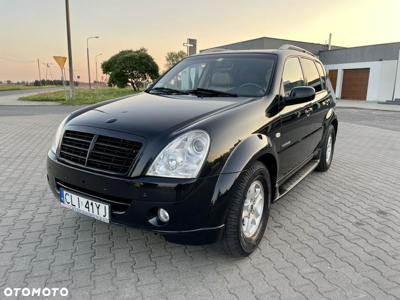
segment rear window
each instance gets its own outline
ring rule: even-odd
[[[307,82],[307,85],[312,87],[314,88],[316,92],[318,92],[322,90],[322,85],[320,77],[317,69],[313,61],[308,59],[301,58],[301,63],[303,70],[304,75]]]

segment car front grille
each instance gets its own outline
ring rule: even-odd
[[[59,156],[62,160],[88,168],[110,173],[122,175],[127,174],[141,148],[142,144],[138,142],[111,137],[82,132],[67,130],[64,134],[60,149]]]

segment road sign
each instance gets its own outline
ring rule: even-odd
[[[197,53],[197,41],[198,40],[194,39],[189,38],[188,41],[189,46],[190,44],[189,49],[189,55],[193,55]]]
[[[56,61],[59,66],[61,70],[64,69],[64,66],[67,59],[67,57],[61,56],[53,56],[54,60]]]
[[[66,88],[65,81],[64,69],[65,63],[67,59],[67,57],[61,56],[53,56],[54,60],[56,61],[60,68],[61,72],[61,79],[63,84],[64,90],[65,98],[67,101],[69,97],[68,96]],[[70,85],[70,90],[73,83],[73,82],[71,83],[70,81],[69,87]],[[73,93],[70,93],[70,97],[72,94]]]
[[[186,43],[183,43],[183,45],[187,47],[187,55],[189,56],[197,53],[197,41],[196,39],[188,38]]]

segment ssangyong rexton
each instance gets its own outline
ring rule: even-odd
[[[48,180],[50,187],[63,206],[105,222],[120,223],[161,233],[170,241],[185,243],[207,243],[223,238],[227,250],[233,255],[248,255],[255,249],[263,236],[269,215],[271,204],[286,193],[313,170],[327,171],[331,164],[338,124],[334,108],[335,102],[323,65],[316,57],[302,49],[287,45],[278,50],[224,51],[205,53],[185,58],[142,93],[120,100],[104,102],[78,110],[67,117],[58,128],[54,142],[48,154]]]

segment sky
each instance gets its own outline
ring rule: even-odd
[[[154,58],[161,70],[165,69],[165,56],[168,51],[186,50],[182,44],[189,37],[198,39],[198,49],[204,49],[221,45],[265,36],[320,43],[326,43],[329,33],[333,33],[333,44],[347,47],[381,43],[400,42],[400,28],[399,24],[400,0],[310,0],[306,1],[290,0],[273,1],[269,0],[200,0],[196,1],[170,0],[70,0],[70,7],[73,61],[75,72],[83,81],[87,81],[86,37],[98,35],[99,39],[90,41],[92,80],[95,76],[94,56],[103,53],[98,58],[99,64],[121,50],[145,47]],[[60,72],[53,59],[54,55],[67,55],[65,8],[65,0],[0,0],[0,80],[30,80],[38,79],[37,58],[40,62],[42,77],[45,77],[46,69],[45,63],[49,62],[48,78],[60,79]]]

